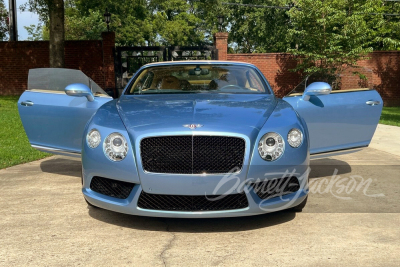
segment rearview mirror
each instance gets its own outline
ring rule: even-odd
[[[65,93],[70,96],[82,97],[85,96],[89,102],[95,101],[94,100],[94,96],[91,91],[91,90],[87,85],[80,83],[74,83],[76,84],[71,84],[66,87],[65,89]]]
[[[328,83],[322,82],[313,82],[315,83],[311,83],[305,90],[302,99],[306,101],[308,101],[309,100],[311,96],[326,95],[331,93],[332,89],[332,88]]]

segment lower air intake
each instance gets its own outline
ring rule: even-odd
[[[248,207],[248,203],[247,198],[245,194],[237,194],[221,196],[194,196],[172,195],[167,195],[149,194],[142,191],[142,192],[139,198],[138,205],[139,208],[155,210],[178,211],[210,211],[231,210],[244,208]]]
[[[285,178],[279,178],[266,181],[258,183],[255,183],[252,185],[255,193],[262,199],[269,199],[289,194],[297,191],[301,188],[298,179],[295,177],[287,177]]]
[[[90,185],[90,189],[95,192],[112,197],[121,199],[125,199],[128,197],[132,190],[135,184],[116,180],[99,177],[95,176],[96,177],[93,177]]]

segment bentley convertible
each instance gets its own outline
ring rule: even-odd
[[[276,97],[267,80],[253,64],[218,61],[186,61],[182,62],[164,62],[145,65],[134,75],[119,98],[114,100],[79,70],[57,69],[31,69],[29,75],[28,88],[19,99],[18,106],[21,119],[32,147],[55,154],[78,156],[82,161],[82,191],[88,205],[128,214],[147,216],[196,218],[246,216],[287,209],[301,211],[306,204],[308,192],[308,178],[310,158],[345,153],[368,146],[378,123],[383,103],[377,91],[370,89],[332,91],[330,84],[320,82],[310,83],[303,92],[289,95],[281,99]]]

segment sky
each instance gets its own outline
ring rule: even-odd
[[[39,21],[39,18],[37,14],[29,12],[22,12],[18,9],[17,13],[17,17],[18,33],[19,41],[27,40],[28,36],[28,34],[24,27],[25,26],[29,26],[32,24],[37,25]],[[18,7],[23,4],[28,1],[26,0],[16,0],[17,7],[20,8]],[[7,9],[8,11],[9,0],[4,0]]]

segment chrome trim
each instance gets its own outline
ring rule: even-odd
[[[31,144],[31,148],[32,147],[38,150],[45,152],[54,154],[58,154],[75,157],[81,157],[81,153],[77,151],[73,151],[61,149],[49,147],[37,145]]]
[[[368,146],[364,146],[366,147],[359,147],[347,149],[337,150],[333,151],[323,152],[309,155],[311,160],[324,158],[336,156],[348,154],[358,152],[362,150]]]
[[[219,175],[223,176],[227,174],[240,174],[243,170],[244,165],[245,167],[246,153],[248,148],[247,146],[247,142],[245,138],[239,136],[219,135],[213,135],[201,134],[201,132],[197,132],[196,134],[176,135],[162,135],[148,136],[144,137],[139,140],[139,155],[141,164],[141,168],[143,172],[143,173],[147,174],[168,175],[173,175],[182,176],[187,175],[196,176],[215,175]],[[150,172],[144,169],[142,161],[141,152],[141,143],[143,139],[155,137],[168,137],[170,136],[192,136],[192,138],[195,136],[208,136],[229,137],[238,138],[242,139],[245,143],[245,149],[243,157],[243,162],[242,167],[239,171],[235,172],[221,173],[214,173],[196,174],[184,173],[186,174],[178,173],[164,173]]]
[[[24,106],[33,106],[34,104],[32,101],[28,100],[26,101],[21,102],[21,105]]]

